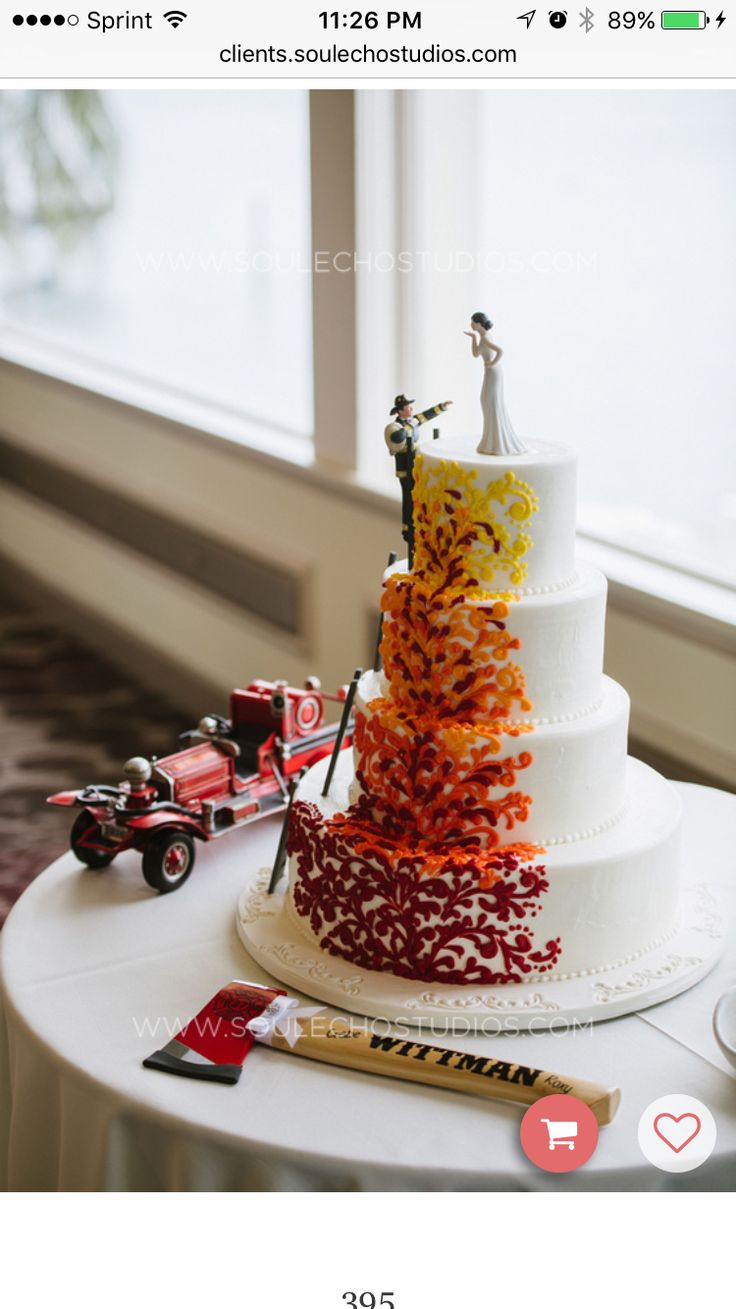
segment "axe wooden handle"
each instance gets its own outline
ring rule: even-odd
[[[402,1037],[377,1035],[346,1019],[319,1015],[300,1021],[301,1034],[293,1048],[282,1034],[274,1031],[268,1040],[272,1048],[320,1061],[361,1071],[526,1105],[551,1094],[575,1096],[591,1108],[599,1125],[609,1124],[616,1114],[620,1101],[620,1090],[598,1084],[484,1056],[445,1048]]]

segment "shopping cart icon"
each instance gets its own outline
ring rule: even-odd
[[[575,1139],[578,1133],[578,1123],[574,1121],[556,1121],[541,1117],[540,1122],[546,1123],[549,1139],[549,1150],[553,1151],[556,1147],[567,1146],[570,1151],[575,1149]]]

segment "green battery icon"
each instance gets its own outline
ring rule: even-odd
[[[709,20],[705,11],[689,10],[672,10],[661,12],[661,25],[664,30],[697,30],[705,28]]]

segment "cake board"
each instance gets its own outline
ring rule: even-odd
[[[636,1012],[669,999],[692,987],[712,969],[725,947],[726,928],[716,896],[706,881],[684,877],[678,927],[657,946],[613,967],[554,979],[497,985],[450,985],[397,978],[390,974],[363,969],[323,951],[304,935],[288,905],[285,877],[280,890],[268,896],[269,869],[254,870],[236,905],[236,928],[242,945],[262,968],[289,988],[362,1017],[424,1027],[440,1034],[449,1032],[484,1035],[549,1030],[558,1032]]]

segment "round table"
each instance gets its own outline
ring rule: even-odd
[[[174,895],[156,896],[142,881],[139,857],[130,851],[103,873],[85,870],[68,854],[40,875],[15,905],[0,939],[0,1175],[10,1190],[731,1190],[736,1172],[736,1074],[721,1055],[712,1034],[711,1017],[717,997],[736,980],[736,950],[731,946],[713,972],[688,993],[634,1015],[567,1032],[487,1038],[442,1038],[444,1043],[622,1087],[622,1106],[613,1124],[602,1130],[597,1150],[584,1168],[564,1176],[547,1174],[528,1163],[519,1146],[519,1108],[324,1066],[259,1046],[249,1055],[237,1087],[197,1082],[142,1069],[142,1058],[163,1044],[224,984],[233,978],[268,979],[239,946],[233,914],[245,871],[272,861],[280,824],[272,818],[198,850],[198,864],[186,885]],[[650,1102],[673,1091],[695,1096],[709,1106],[719,1130],[716,1150],[701,1168],[682,1174],[664,1173],[645,1162],[637,1143],[637,1120]],[[686,786],[685,860],[709,879],[733,920],[736,880],[727,858],[736,815],[736,797],[706,788]]]

